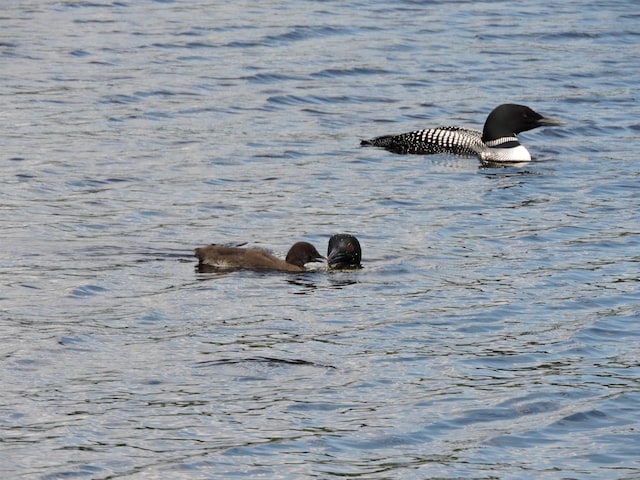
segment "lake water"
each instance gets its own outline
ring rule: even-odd
[[[63,479],[337,478],[640,479],[640,9],[636,1],[461,2],[215,1],[31,1],[4,3],[0,39],[1,194],[0,311],[1,332],[0,469],[3,478]],[[441,125],[481,127],[490,109],[504,102],[521,103],[566,122],[564,127],[542,128],[520,135],[534,160],[523,167],[482,168],[476,158],[404,155],[359,146],[359,139]],[[308,240],[324,253],[331,233],[355,233],[363,247],[363,270],[293,274],[240,272],[212,275],[196,274],[193,248],[215,242],[247,242],[283,255],[294,241]]]

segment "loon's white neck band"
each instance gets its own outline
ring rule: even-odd
[[[517,137],[514,136],[510,137],[503,137],[486,142],[487,147],[495,147],[502,144],[512,142],[518,142],[518,141]]]

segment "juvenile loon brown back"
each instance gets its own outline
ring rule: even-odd
[[[550,117],[545,117],[526,106],[513,104],[502,104],[494,109],[488,116],[485,122],[483,131],[461,127],[447,126],[415,131],[397,135],[386,135],[367,140],[362,140],[360,145],[370,145],[384,148],[392,152],[402,154],[429,154],[446,153],[460,155],[476,156],[483,162],[515,162],[532,160],[528,150],[518,142],[517,134],[537,127],[562,125],[564,123]]]
[[[215,244],[195,249],[195,256],[199,259],[198,271],[203,272],[209,272],[221,270],[248,269],[253,270],[296,272],[305,272],[304,264],[312,262],[317,262],[325,259],[319,253],[314,246],[306,242],[297,242],[289,250],[284,261],[260,249],[232,247]]]

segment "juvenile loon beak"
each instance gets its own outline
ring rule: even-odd
[[[559,120],[552,117],[541,117],[537,122],[539,127],[540,126],[558,126],[565,125],[565,122]]]

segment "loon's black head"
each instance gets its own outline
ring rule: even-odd
[[[514,104],[502,104],[494,109],[488,116],[484,125],[482,140],[486,143],[490,141],[505,137],[513,137],[519,133],[543,126],[554,126],[561,125],[564,123],[550,117],[545,117],[526,106]]]
[[[330,239],[328,245],[327,261],[329,268],[359,268],[361,259],[361,248],[358,240],[355,236],[348,234],[335,234]]]

